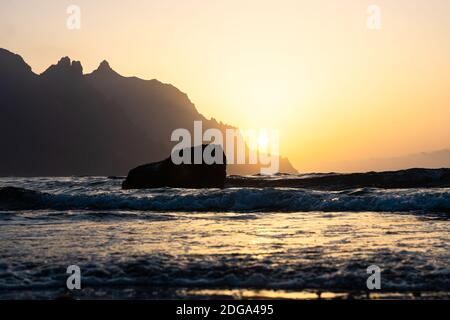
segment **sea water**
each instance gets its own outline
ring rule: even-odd
[[[0,178],[0,299],[13,298],[53,299],[63,296],[84,299],[238,298],[301,298],[400,297],[421,298],[450,297],[450,189],[361,189],[338,191],[318,191],[288,188],[234,188],[202,190],[181,189],[121,190],[121,179],[101,177],[69,177],[65,178]],[[80,266],[81,290],[67,290],[67,268],[72,265]],[[368,267],[373,265],[380,267],[381,290],[368,290]]]

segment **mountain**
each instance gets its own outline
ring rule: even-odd
[[[84,75],[81,63],[65,57],[39,75],[33,73],[31,67],[18,55],[0,48],[0,151],[0,176],[58,176],[81,175],[125,175],[129,169],[144,163],[159,161],[165,158],[175,144],[169,140],[173,129],[185,128],[193,132],[193,121],[202,120],[204,129],[217,128],[223,132],[232,127],[205,117],[199,113],[186,94],[171,85],[162,83],[157,80],[144,80],[134,77],[124,77],[114,71],[106,61],[102,62],[96,71]],[[260,165],[230,165],[227,174],[254,174],[259,172]],[[280,172],[297,173],[287,159],[280,158]]]

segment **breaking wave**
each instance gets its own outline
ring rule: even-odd
[[[397,189],[391,190],[367,188],[338,191],[318,191],[302,189],[278,188],[239,188],[199,190],[183,189],[165,189],[130,191],[125,191],[114,189],[98,190],[94,191],[81,188],[67,189],[63,191],[39,191],[8,186],[0,188],[0,210],[10,211],[51,209],[56,210],[119,210],[158,211],[162,212],[175,211],[202,212],[206,211],[215,212],[268,212],[347,211],[410,212],[422,211],[450,213],[450,188],[422,189]]]

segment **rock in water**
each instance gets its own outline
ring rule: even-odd
[[[159,162],[143,165],[131,170],[122,185],[122,189],[145,189],[165,187],[182,188],[223,188],[226,180],[226,157],[221,146],[217,145],[210,145],[214,148],[211,154],[215,159],[216,152],[222,153],[221,163],[215,162],[212,164],[205,163],[203,153],[208,145],[203,145],[175,151],[173,152],[179,152],[180,156],[185,155],[186,152],[190,154],[191,164],[182,163],[184,164],[175,165],[171,157]],[[194,154],[196,150],[202,154],[201,164],[194,164]]]

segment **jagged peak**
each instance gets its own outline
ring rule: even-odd
[[[41,74],[44,76],[53,75],[67,74],[75,76],[82,76],[83,74],[83,68],[80,61],[73,61],[68,57],[67,56],[61,58],[55,66],[55,64],[51,66],[45,71]]]
[[[108,61],[107,60],[103,60],[95,71],[92,72],[92,75],[115,75],[120,76],[117,72],[112,69]]]
[[[57,65],[59,66],[70,67],[71,65],[71,60],[67,55],[66,57],[62,57],[58,62]]]
[[[83,69],[82,65],[80,61],[72,61],[72,66],[71,64],[72,70],[73,70],[78,74],[84,75],[83,74]]]
[[[112,68],[110,66],[109,62],[107,60],[103,60],[100,64],[97,70],[112,70]]]

